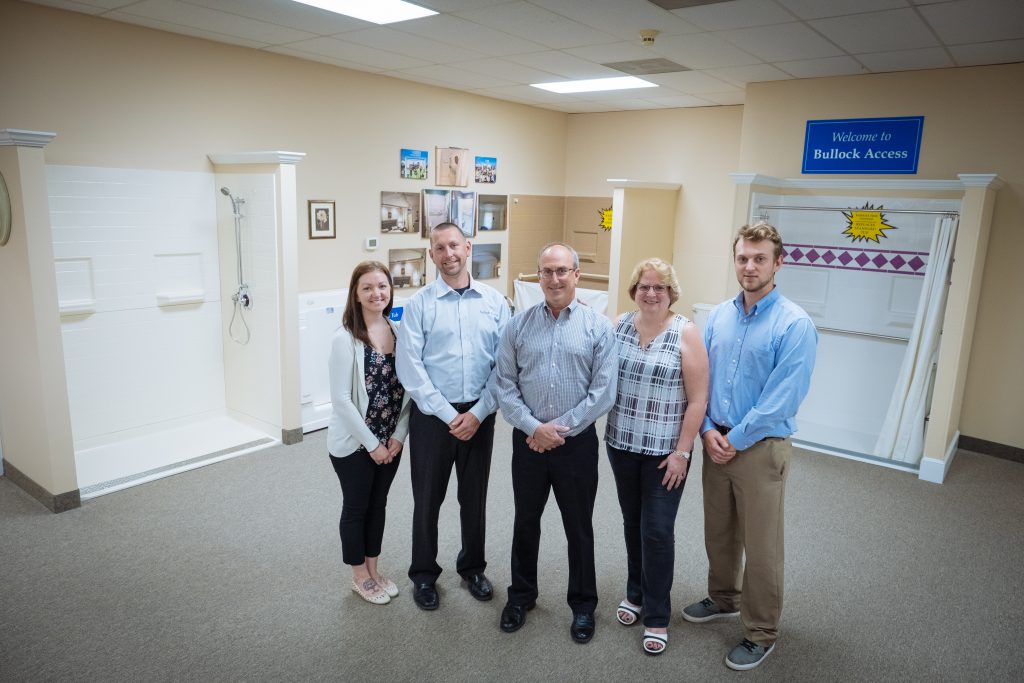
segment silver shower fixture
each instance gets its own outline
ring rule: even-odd
[[[248,287],[243,278],[241,236],[242,207],[245,202],[244,198],[233,196],[227,187],[221,187],[220,192],[229,198],[232,204],[232,211],[234,220],[236,252],[237,278],[238,289],[232,296],[234,307],[231,322],[229,326],[229,335],[237,342],[241,344],[247,344],[251,336],[243,314],[243,309],[249,309],[252,305],[252,300],[248,291]],[[236,313],[240,317],[244,333],[237,338],[234,333],[234,324]]]

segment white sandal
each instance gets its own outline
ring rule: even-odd
[[[662,634],[653,632],[645,629],[642,645],[644,652],[649,655],[654,656],[660,655],[667,649],[668,633]]]
[[[616,612],[616,617],[620,624],[627,626],[631,626],[637,623],[640,615],[640,611],[641,607],[630,604],[627,600],[622,600],[619,605]]]
[[[352,581],[352,590],[365,600],[373,604],[383,605],[389,603],[391,599],[388,593],[382,588],[371,578],[368,578],[360,584],[354,579]]]
[[[392,598],[399,596],[399,589],[395,583],[389,579],[383,576],[379,576],[378,585]]]

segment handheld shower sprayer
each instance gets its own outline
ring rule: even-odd
[[[235,231],[235,239],[238,289],[232,296],[234,307],[231,323],[229,325],[229,332],[234,340],[241,344],[247,344],[251,335],[242,314],[243,310],[252,307],[252,300],[248,292],[248,286],[244,283],[242,263],[241,228],[242,213],[241,208],[245,202],[244,198],[233,196],[227,187],[221,187],[220,192],[231,200]],[[233,328],[236,313],[240,315],[245,334],[242,338],[235,338]]]

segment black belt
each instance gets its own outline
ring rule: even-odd
[[[475,406],[479,399],[471,401],[460,403],[451,403],[452,407],[459,413],[463,413],[468,411],[474,406]]]

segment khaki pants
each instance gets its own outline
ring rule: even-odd
[[[746,638],[760,645],[769,646],[776,641],[783,602],[784,576],[784,494],[792,448],[790,439],[768,438],[739,453],[726,465],[715,464],[708,456],[704,458],[702,476],[705,518],[705,542],[709,563],[708,594],[720,609],[731,611],[740,610]]]

